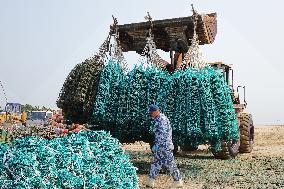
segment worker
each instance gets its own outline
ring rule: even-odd
[[[172,185],[173,188],[182,188],[183,186],[183,182],[180,173],[174,160],[173,152],[174,148],[174,146],[172,142],[172,129],[169,120],[164,114],[160,112],[160,108],[156,105],[150,105],[148,112],[150,115],[155,121],[154,129],[153,130],[155,135],[155,139],[154,144],[152,148],[152,150],[154,154],[154,161],[151,166],[148,182],[145,184],[149,187],[155,187],[155,180],[160,170],[163,166],[167,168],[170,172],[171,176],[173,177],[174,181]]]

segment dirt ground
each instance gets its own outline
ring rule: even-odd
[[[254,149],[252,153],[240,154],[234,159],[230,160],[223,160],[215,159],[211,152],[208,150],[207,146],[199,146],[198,150],[194,152],[180,152],[175,158],[182,175],[185,184],[184,189],[219,189],[247,188],[254,189],[262,188],[273,189],[284,188],[284,126],[256,126],[255,131],[255,138]],[[131,157],[134,164],[138,169],[138,173],[141,189],[146,188],[145,183],[148,177],[151,162],[153,158],[148,144],[139,142],[129,145],[124,145],[124,147]],[[155,188],[164,189],[168,189],[172,181],[168,171],[162,170],[156,182],[159,185]]]

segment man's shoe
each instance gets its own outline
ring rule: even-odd
[[[171,187],[172,188],[183,188],[183,181],[181,180],[179,181],[174,181]]]
[[[148,187],[153,187],[151,188],[155,187],[155,180],[151,178],[150,177],[146,183],[147,188]]]

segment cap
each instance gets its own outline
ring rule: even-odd
[[[150,113],[156,111],[160,109],[157,105],[152,104],[152,105],[149,106],[148,113]]]

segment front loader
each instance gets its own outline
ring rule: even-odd
[[[123,52],[134,51],[141,54],[146,43],[145,38],[151,32],[152,36],[157,48],[170,53],[170,57],[171,61],[165,67],[171,74],[182,67],[182,63],[189,48],[192,42],[192,39],[195,31],[198,37],[199,44],[201,45],[213,43],[217,32],[217,14],[215,13],[201,15],[196,13],[193,8],[193,17],[187,17],[170,19],[153,21],[149,15],[149,22],[135,23],[131,24],[119,25],[117,27],[117,31],[119,34],[119,42]],[[233,105],[234,107],[239,127],[240,139],[235,141],[223,142],[221,151],[215,152],[213,151],[214,156],[221,159],[228,159],[233,158],[239,153],[237,152],[247,153],[251,152],[253,147],[254,133],[254,129],[252,115],[245,111],[247,104],[245,97],[245,86],[238,86],[236,90],[233,87],[233,71],[231,66],[220,62],[216,62],[214,63],[208,63],[213,67],[220,70],[224,75],[225,80],[231,89]],[[180,149],[184,151],[195,151],[199,146],[180,146]],[[240,102],[239,93],[242,88],[244,95],[244,99],[243,103]],[[178,152],[178,146],[175,146],[175,152]]]

